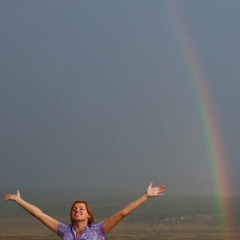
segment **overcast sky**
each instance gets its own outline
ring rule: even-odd
[[[127,191],[144,191],[151,180],[155,185],[164,184],[167,189],[166,194],[212,194],[214,187],[211,176],[211,165],[208,158],[203,129],[200,123],[201,116],[193,86],[193,78],[188,72],[184,55],[176,29],[176,20],[171,9],[181,17],[181,24],[186,23],[186,37],[190,39],[201,65],[214,108],[226,152],[226,160],[229,170],[228,181],[233,184],[233,194],[240,194],[240,108],[240,40],[240,1],[190,1],[185,0],[173,1],[127,1],[123,0],[63,1],[20,1],[2,0],[0,11],[0,65],[1,69],[0,88],[0,156],[1,160],[0,181],[2,187],[14,189],[32,188],[37,189],[105,189]]]

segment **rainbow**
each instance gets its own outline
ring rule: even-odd
[[[203,135],[203,140],[205,144],[206,154],[206,158],[209,163],[210,168],[211,182],[212,187],[216,201],[216,213],[222,230],[229,229],[234,227],[232,203],[230,198],[232,191],[230,182],[228,178],[229,172],[223,140],[219,126],[218,121],[213,102],[201,64],[196,50],[194,46],[192,38],[190,36],[189,29],[184,21],[183,14],[181,13],[181,9],[177,1],[172,2],[170,1],[165,1],[166,5],[165,5],[168,16],[172,25],[173,33],[176,43],[184,62],[184,67],[189,77],[192,88],[196,97],[196,104],[199,111],[199,115],[201,119],[201,127]]]

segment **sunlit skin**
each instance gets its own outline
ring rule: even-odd
[[[146,191],[141,197],[125,206],[124,208],[114,214],[103,222],[103,225],[102,225],[104,233],[106,234],[114,228],[121,220],[139,207],[144,203],[150,198],[159,196],[163,196],[163,192],[165,191],[165,186],[163,185],[156,187],[152,187],[153,183],[151,182]],[[59,221],[54,219],[41,211],[39,208],[29,203],[22,199],[18,190],[16,194],[7,194],[4,196],[4,200],[7,201],[11,200],[17,203],[24,209],[39,220],[50,229],[57,234]],[[89,214],[86,207],[85,203],[76,202],[73,206],[71,212],[71,219],[78,236],[88,225]]]
[[[87,211],[86,207],[84,203],[76,203],[73,208],[71,212],[71,218],[74,222],[77,221],[83,221],[88,222],[89,215]]]
[[[73,207],[71,213],[71,220],[73,221],[75,230],[76,230],[77,234],[77,235],[85,229],[88,223],[88,221],[89,215],[87,211],[86,206],[84,203],[75,203]]]

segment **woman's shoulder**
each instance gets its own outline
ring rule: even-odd
[[[97,228],[102,226],[103,225],[103,221],[99,223],[94,223],[88,224],[88,227],[91,228]]]
[[[62,221],[60,221],[58,225],[58,230],[57,235],[61,237],[63,239],[74,239],[74,234],[72,230],[73,225],[71,224],[66,223]]]
[[[101,235],[104,235],[103,228],[103,221],[101,222],[96,224],[96,223],[89,224],[88,227],[90,229],[95,232],[96,232]]]
[[[73,225],[71,224],[66,223],[62,221],[59,221],[58,228],[59,229],[65,230],[70,229],[71,229]]]

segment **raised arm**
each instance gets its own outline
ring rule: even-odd
[[[15,194],[7,194],[4,196],[4,200],[7,201],[11,200],[17,203],[24,209],[39,220],[46,226],[54,232],[57,233],[58,228],[58,224],[59,222],[51,217],[45,214],[37,207],[27,202],[20,197],[20,193],[17,189],[17,193]]]
[[[154,187],[153,189],[152,185],[153,183],[151,182],[146,191],[144,195],[141,196],[141,197],[125,206],[123,209],[113,215],[109,218],[103,222],[103,230],[106,235],[109,231],[110,231],[126,216],[135,210],[139,207],[150,198],[153,197],[158,196],[162,196],[163,194],[161,193],[165,191],[165,186]]]

